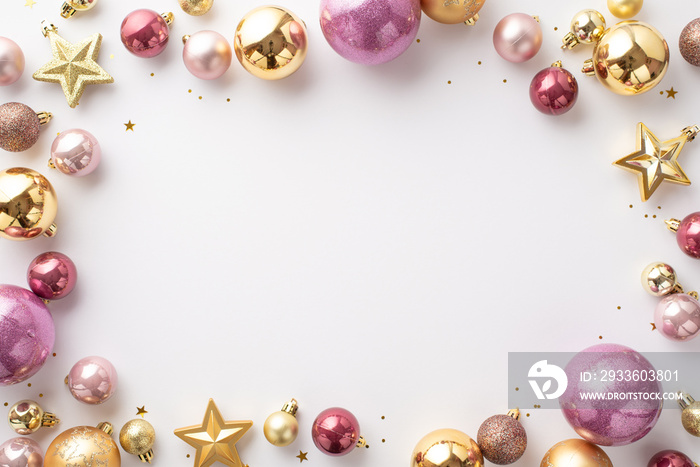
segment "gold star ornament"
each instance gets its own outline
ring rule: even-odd
[[[614,165],[637,174],[642,201],[647,201],[664,180],[684,185],[690,185],[690,181],[679,164],[677,159],[685,143],[693,140],[700,130],[698,126],[687,127],[682,130],[681,135],[673,139],[661,142],[641,121],[637,126],[637,151],[616,161]]]
[[[212,399],[210,398],[202,424],[174,430],[175,435],[196,449],[196,454],[194,462],[194,467],[208,467],[217,462],[232,467],[243,467],[235,445],[252,426],[253,421],[224,421],[222,415]]]
[[[53,59],[46,64],[32,75],[35,80],[54,83],[60,83],[70,108],[76,108],[87,84],[104,84],[114,82],[113,78],[97,64],[96,60],[100,49],[102,38],[101,34],[97,33],[74,45],[59,36],[55,26],[45,24],[42,31],[45,37],[49,38],[51,44]]]

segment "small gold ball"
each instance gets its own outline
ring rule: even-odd
[[[629,19],[636,15],[641,11],[643,4],[643,0],[607,0],[607,5],[610,12],[615,16],[622,19]]]
[[[128,453],[139,456],[147,453],[153,446],[155,442],[155,431],[152,425],[147,421],[143,419],[133,419],[125,424],[122,428],[119,435],[119,440],[122,447]]]
[[[464,433],[453,429],[439,429],[428,434],[418,442],[411,456],[411,467],[483,467],[484,463],[482,454],[479,447],[475,441]]]
[[[97,4],[97,0],[69,0],[67,3],[74,9],[78,11],[86,11],[91,9]]]
[[[700,400],[692,403],[682,410],[682,414],[681,418],[682,424],[686,431],[693,436],[700,437]]]
[[[298,434],[298,421],[294,416],[287,412],[279,411],[270,415],[266,420],[263,428],[266,439],[275,446],[283,447],[292,443],[296,438]]]
[[[42,420],[44,415],[44,411],[35,401],[29,400],[22,400],[12,406],[8,414],[8,421],[12,429],[20,435],[28,435],[37,431],[42,425]]]
[[[570,439],[558,443],[548,450],[541,462],[540,467],[613,467],[613,464],[605,452],[599,447],[587,441],[580,439]]]
[[[572,19],[570,28],[572,33],[580,43],[589,44],[599,40],[606,28],[606,23],[604,18],[598,11],[590,9],[579,11]]]
[[[643,271],[641,278],[644,289],[649,293],[655,296],[663,296],[672,293],[677,283],[676,275],[674,270],[669,264],[659,262],[649,264]]]
[[[36,171],[25,168],[12,168],[0,172],[0,237],[20,241],[35,238],[48,230],[54,221],[57,211],[57,201],[55,191],[47,179]]]
[[[448,2],[444,0],[421,0],[421,8],[425,14],[435,21],[445,24],[451,24],[464,23],[476,15],[480,11],[486,0],[458,0]]]
[[[181,8],[184,12],[190,15],[195,16],[200,16],[205,14],[212,8],[214,0],[178,0]]]
[[[67,430],[57,436],[52,442],[46,452],[44,467],[106,466],[113,467],[120,467],[121,463],[120,451],[113,439],[105,432],[97,428],[89,426],[79,426]],[[85,463],[79,460],[85,459],[90,461]]]

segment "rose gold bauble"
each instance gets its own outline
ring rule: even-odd
[[[582,439],[570,439],[558,443],[548,450],[541,462],[540,467],[614,467],[607,454],[600,447]]]
[[[44,467],[120,467],[121,463],[120,453],[117,445],[110,435],[112,431],[111,425],[107,423],[101,423],[99,428],[88,426],[78,426],[65,431],[54,439],[47,450],[44,462]]]

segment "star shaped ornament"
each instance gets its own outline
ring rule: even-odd
[[[58,35],[56,26],[46,24],[43,28],[43,35],[49,38],[51,44],[53,59],[46,64],[33,74],[34,80],[56,83],[60,83],[70,108],[76,108],[87,84],[104,84],[114,82],[113,78],[97,64],[96,60],[100,49],[102,38],[101,34],[97,33],[76,44],[72,44]]]
[[[681,135],[673,139],[661,142],[641,121],[637,127],[637,151],[616,161],[614,165],[637,174],[642,201],[647,201],[664,180],[684,185],[690,185],[690,181],[679,164],[677,159],[685,143],[693,140],[700,130],[698,126],[687,127],[683,129]]]
[[[196,448],[196,454],[194,462],[194,467],[208,467],[217,462],[232,467],[243,467],[235,445],[252,426],[253,421],[224,421],[222,415],[212,399],[210,398],[202,424],[178,429],[174,431],[175,435],[187,443]]]

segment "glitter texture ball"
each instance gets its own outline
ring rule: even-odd
[[[73,397],[82,402],[89,404],[100,404],[112,397],[117,387],[118,379],[116,370],[112,364],[107,360],[98,356],[90,356],[79,360],[71,369],[67,377],[67,385]]]
[[[73,289],[77,280],[77,271],[75,265],[70,258],[63,254],[58,252],[47,252],[39,255],[31,262],[27,272],[27,279],[30,289],[41,298],[48,300],[55,300],[63,298],[69,294]]]
[[[573,357],[565,369],[568,380],[567,389],[559,399],[560,407],[564,416],[580,437],[596,444],[606,446],[619,446],[629,444],[642,438],[649,433],[658,420],[662,406],[662,400],[651,398],[659,396],[662,391],[661,385],[657,380],[635,381],[612,377],[602,382],[603,375],[624,374],[628,371],[632,374],[651,373],[657,370],[640,354],[632,349],[618,344],[602,344],[587,348]],[[583,399],[581,393],[602,394],[602,399]],[[628,395],[639,393],[652,394],[649,398],[639,397],[635,399]],[[591,374],[590,381],[583,381],[582,372]]]
[[[527,446],[527,437],[525,429],[519,421],[512,417],[507,415],[495,415],[484,421],[478,430],[477,441],[483,455],[489,462],[499,465],[506,465],[516,462],[523,454]]]
[[[688,456],[681,452],[673,450],[664,450],[655,454],[648,463],[647,467],[693,467],[696,465]]]
[[[0,445],[0,466],[5,467],[43,467],[43,450],[37,442],[28,438],[17,437],[6,441]]]
[[[96,169],[100,162],[101,158],[101,150],[98,140],[90,133],[81,129],[70,129],[59,134],[55,139],[51,147],[51,160],[55,168],[67,175],[81,177],[90,174]]]
[[[121,25],[121,38],[122,42],[129,52],[139,57],[146,58],[155,57],[164,51],[168,43],[169,37],[169,29],[168,25],[163,17],[155,11],[147,9],[140,9],[132,12],[126,16]]]
[[[575,78],[569,71],[557,66],[552,66],[537,73],[531,82],[529,92],[530,98],[532,103],[537,110],[545,114],[552,115],[560,115],[569,111],[576,102],[578,94],[578,84]]]
[[[119,440],[122,447],[128,453],[138,456],[143,456],[150,452],[155,442],[156,436],[153,426],[147,421],[143,419],[133,419],[125,424],[120,431]],[[145,461],[149,463],[150,461]]]
[[[55,332],[53,319],[45,304],[35,295],[28,290],[12,285],[0,285],[0,386],[7,386],[21,382],[32,376],[41,368],[52,351],[55,337]]]
[[[343,408],[335,407],[324,410],[318,415],[312,425],[312,439],[317,448],[326,454],[333,456],[340,456],[345,455],[352,451],[356,446],[360,438],[359,432],[360,430],[359,423],[353,414]]]
[[[79,426],[67,430],[57,436],[49,446],[46,452],[44,467],[120,467],[121,461],[119,449],[112,437],[103,430],[89,426]]]
[[[700,18],[697,18],[688,23],[681,32],[679,40],[679,46],[681,54],[687,62],[695,66],[700,66]]]
[[[391,61],[403,53],[413,42],[417,34],[421,17],[420,0],[396,0],[389,2],[385,0],[321,0],[320,13],[320,25],[326,40],[337,53],[348,60],[365,65],[375,65]]]
[[[25,65],[25,57],[20,47],[12,40],[4,37],[0,37],[0,86],[7,86],[13,84],[20,78],[23,73]]]
[[[673,293],[661,299],[656,308],[654,314],[654,320],[657,330],[665,337],[674,341],[687,341],[695,338],[700,330],[700,303],[689,295],[681,293]]]
[[[13,102],[0,105],[0,148],[12,152],[19,152],[24,151],[30,148],[35,144],[39,137],[40,120],[36,113],[29,107],[24,104]]]

